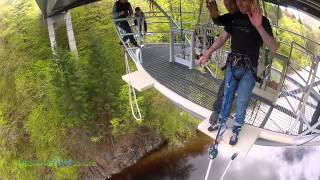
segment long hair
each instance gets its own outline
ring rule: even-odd
[[[257,0],[249,0],[250,2],[250,6],[251,8],[256,7],[260,7],[260,6]]]

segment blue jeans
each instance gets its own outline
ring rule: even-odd
[[[236,106],[236,117],[234,125],[238,126],[242,126],[244,123],[246,113],[246,109],[248,106],[251,97],[252,91],[255,85],[255,80],[253,75],[249,68],[246,71],[244,66],[242,66],[234,67],[232,71],[231,68],[229,64],[228,66],[225,75],[225,84],[223,102],[222,101],[221,111],[220,116],[221,114],[221,123],[226,123],[228,117],[229,117],[234,97],[235,97],[235,93],[237,92]],[[242,78],[239,81],[235,79],[235,77],[239,79],[243,74]],[[233,72],[234,75],[232,75],[232,72]]]

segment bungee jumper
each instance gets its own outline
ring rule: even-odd
[[[224,0],[224,4],[228,12],[227,14],[224,14],[220,16],[219,13],[217,6],[216,1],[206,0],[206,5],[208,9],[213,22],[217,25],[224,26],[229,22],[229,17],[230,19],[231,15],[239,11],[237,6],[236,4],[236,0]],[[210,132],[218,129],[219,128],[218,119],[220,113],[223,97],[224,87],[224,83],[221,83],[218,90],[217,97],[214,103],[213,104],[213,111],[209,119],[209,123],[211,124],[208,129]],[[220,69],[224,71],[226,67],[226,65],[225,65]]]
[[[204,64],[212,53],[218,49],[231,37],[231,53],[229,53],[227,60],[227,65],[224,83],[225,83],[224,93],[219,120],[219,133],[218,138],[221,138],[226,129],[226,122],[231,110],[231,106],[236,92],[237,93],[236,112],[236,118],[232,128],[232,135],[229,142],[230,145],[235,145],[238,141],[238,136],[244,123],[246,109],[249,103],[252,92],[255,85],[256,69],[257,69],[259,54],[259,50],[264,42],[273,54],[277,48],[275,39],[273,38],[272,29],[269,21],[266,17],[262,16],[261,10],[255,2],[255,0],[236,0],[237,6],[240,12],[230,15],[225,26],[223,31],[213,45],[203,53],[199,60],[200,65]]]

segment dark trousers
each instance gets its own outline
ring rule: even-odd
[[[223,99],[224,93],[224,84],[225,86],[224,80],[220,85],[217,95],[216,101],[213,104],[213,110],[218,114],[220,114],[221,107]]]
[[[147,23],[148,22],[144,21],[144,31],[146,34],[147,30]],[[141,30],[141,26],[140,24],[140,28]]]
[[[128,22],[126,21],[122,21],[124,22],[121,22],[117,25],[127,33],[132,33],[132,31],[130,27]],[[137,44],[136,40],[135,40],[133,35],[126,35],[124,36],[123,37],[123,41],[126,42],[128,38],[129,40],[130,38],[130,42],[135,45]]]
[[[318,101],[316,108],[311,120],[310,125],[312,126],[317,123],[320,115],[320,101]],[[320,129],[320,125],[316,128]]]
[[[142,21],[144,22],[144,26],[143,26],[145,34],[147,31],[147,22],[146,21]],[[135,26],[138,26],[138,22],[139,21],[135,20],[134,21]],[[140,24],[140,33],[142,29],[142,24]],[[142,22],[141,20],[140,23]]]

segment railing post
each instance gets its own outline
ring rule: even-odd
[[[195,42],[195,30],[194,30],[191,35],[191,50],[190,54],[191,52],[190,57],[190,68],[188,69],[193,69],[195,66],[195,48],[194,50]]]
[[[174,33],[173,29],[170,29],[170,62],[174,62],[175,61],[174,58]]]
[[[141,34],[142,36],[141,31],[141,25],[142,27],[141,23],[141,19],[139,16],[138,19],[134,19],[137,20],[138,24],[138,32],[139,30],[138,34],[139,42],[139,47],[136,52],[140,53],[138,54],[138,58],[141,65],[143,61],[142,58],[142,43],[141,38],[142,38]]]
[[[138,59],[140,64],[142,64],[143,60],[142,59],[142,49],[140,46],[136,51],[136,56]]]
[[[199,25],[201,18],[202,13],[203,5],[204,0],[200,0],[199,7],[199,9],[198,14],[199,12],[197,20],[196,25]]]
[[[203,44],[203,52],[202,53],[206,50],[206,46],[207,36],[207,25],[204,26],[204,31]]]

